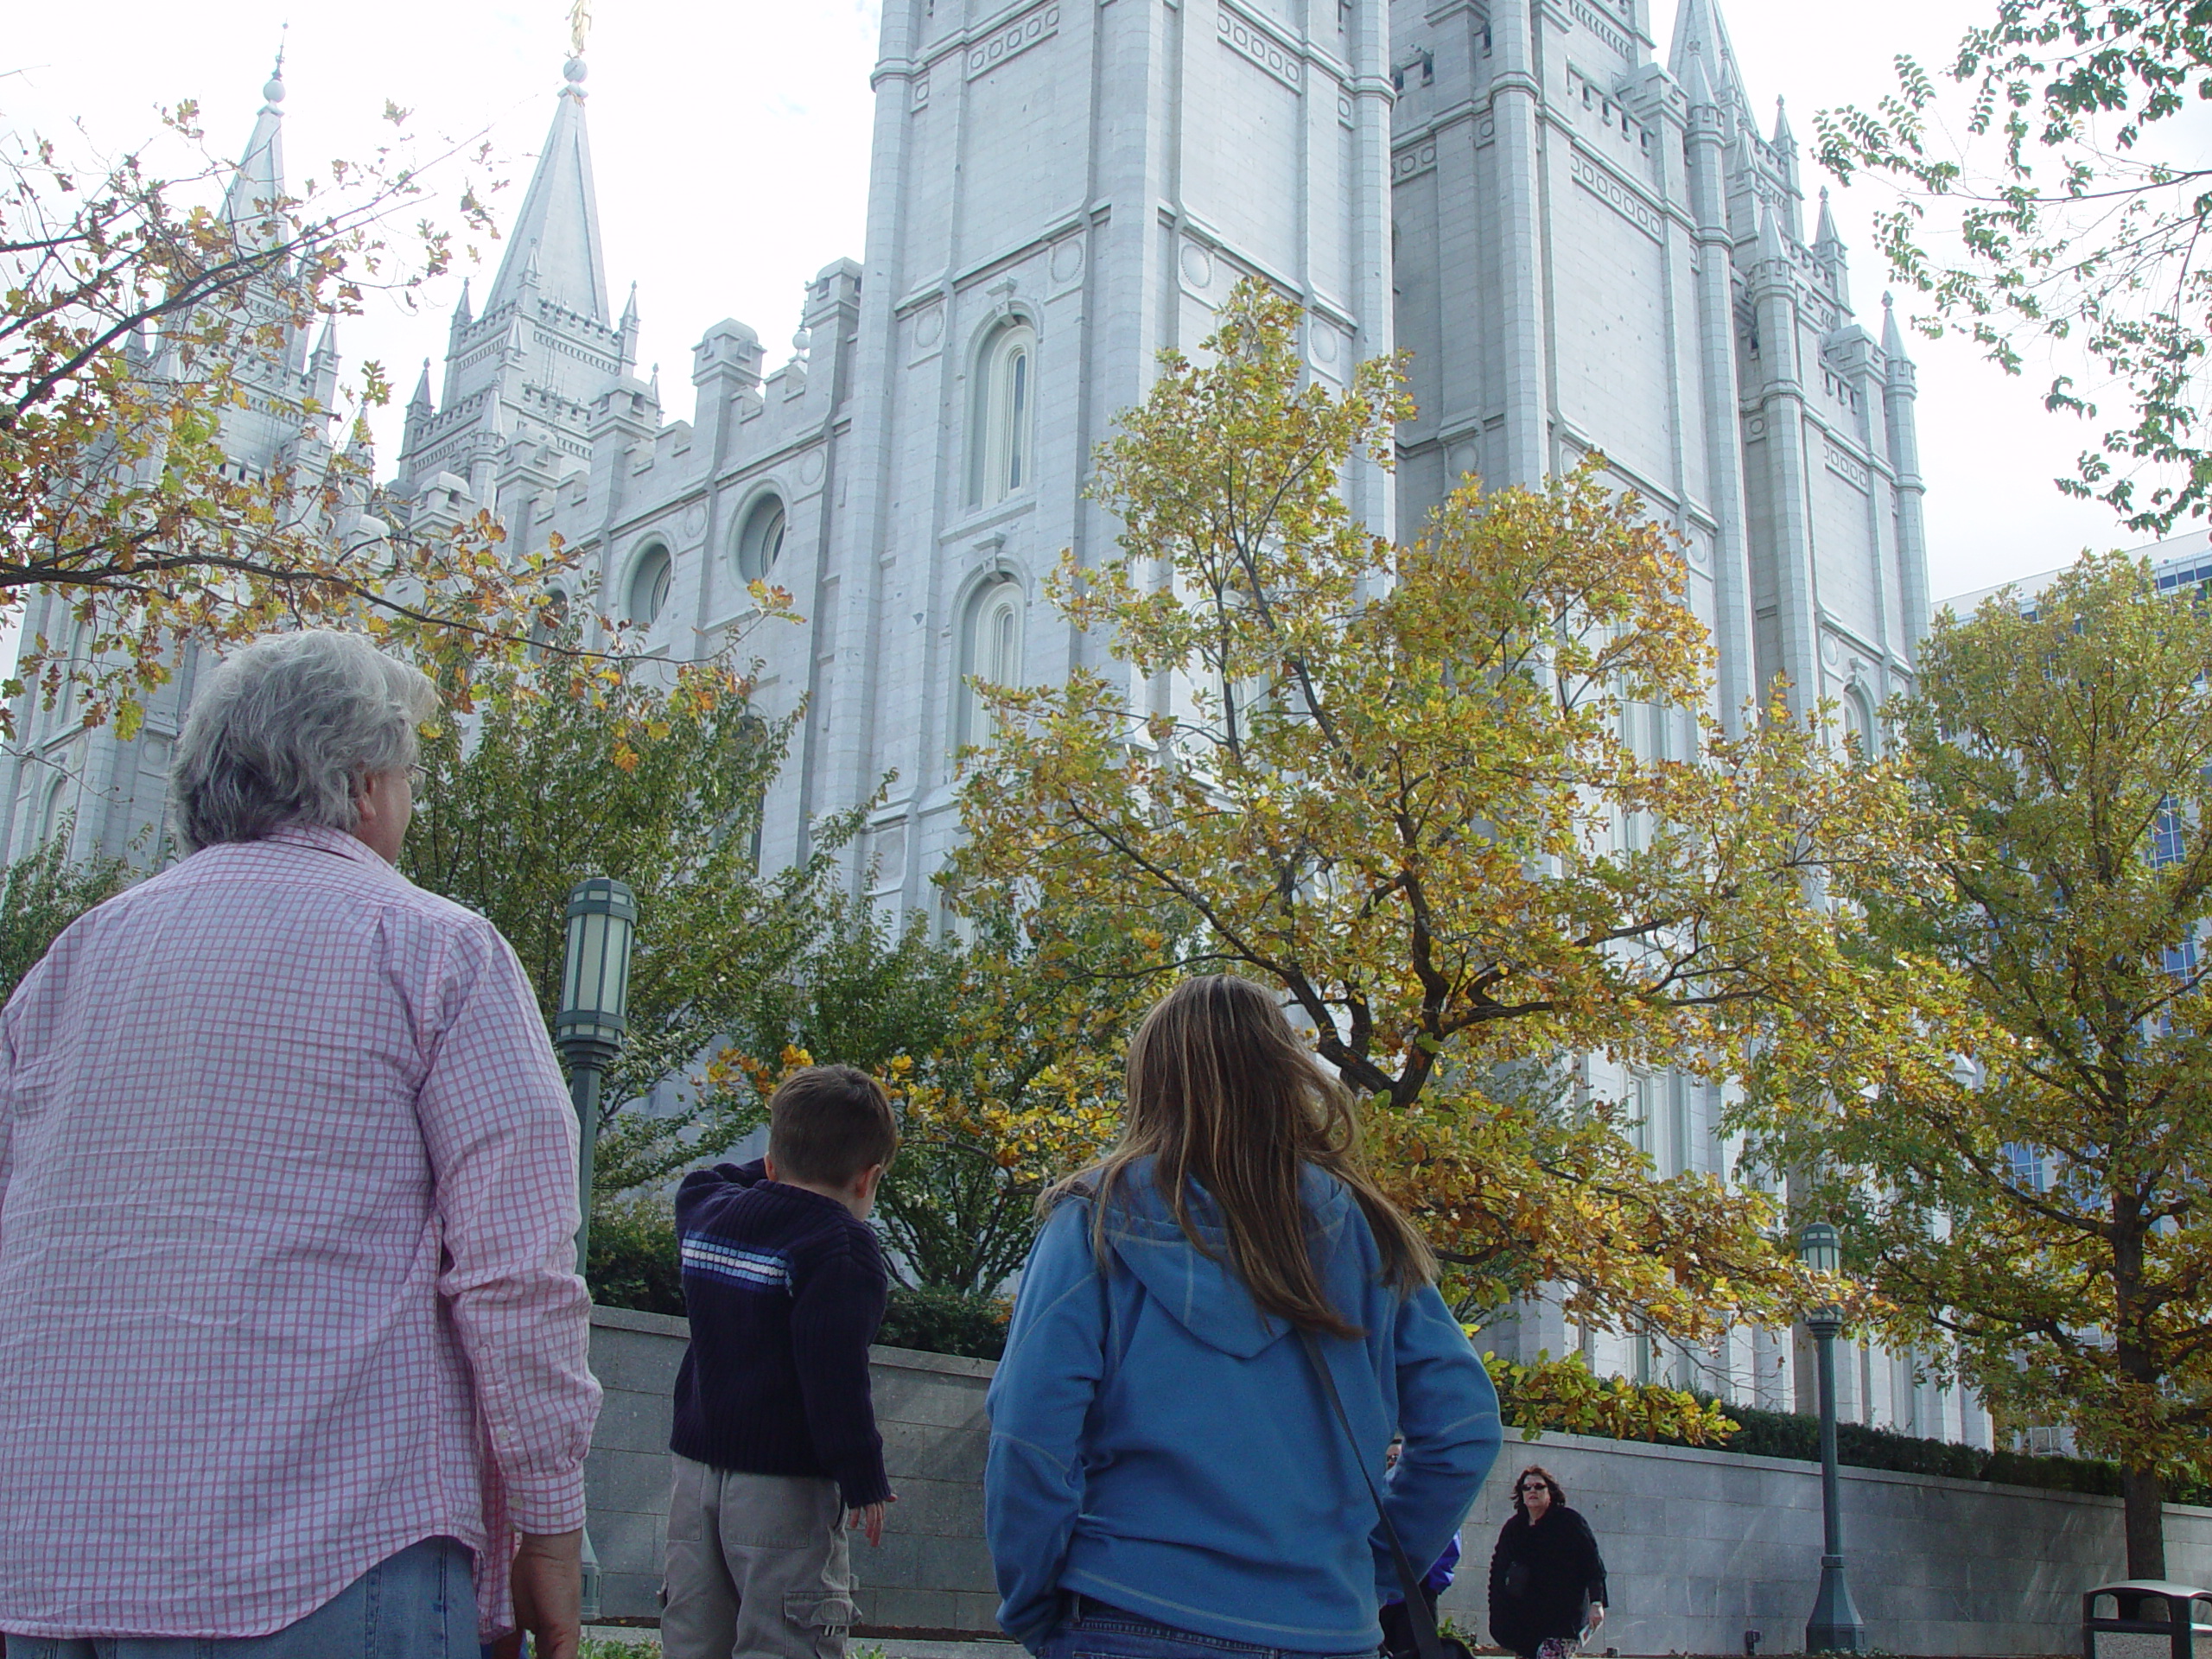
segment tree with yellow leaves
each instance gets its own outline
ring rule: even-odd
[[[1229,969],[1277,988],[1313,1032],[1319,1053],[1369,1100],[1372,1157],[1392,1192],[1417,1215],[1475,1306],[1554,1287],[1573,1319],[1707,1338],[1732,1318],[1786,1314],[1797,1270],[1769,1241],[1770,1202],[1702,1174],[1656,1180],[1616,1107],[1577,1086],[1578,1055],[1726,1071],[1792,1006],[1851,993],[1858,971],[1816,884],[1836,866],[1903,841],[1903,791],[1890,769],[1850,763],[1821,727],[1772,708],[1738,736],[1698,711],[1694,753],[1641,756],[1622,734],[1630,708],[1709,709],[1708,639],[1685,601],[1678,545],[1592,463],[1541,490],[1460,488],[1410,545],[1376,538],[1351,517],[1338,480],[1359,456],[1389,466],[1395,426],[1408,412],[1394,363],[1370,360],[1341,394],[1304,377],[1295,307],[1249,283],[1233,295],[1198,364],[1168,353],[1153,392],[1102,449],[1095,493],[1123,523],[1118,551],[1090,568],[1064,560],[1051,597],[1111,658],[1052,688],[986,687],[997,729],[970,760],[961,798],[968,837],[950,878],[964,903],[1027,894],[1039,913],[1099,915],[1123,938],[1156,941],[1155,969]]]
[[[1921,1038],[1890,1049],[1816,1030],[1808,1046],[1780,1046],[1761,1062],[1797,1073],[1797,1087],[1764,1090],[1756,1123],[1770,1163],[1789,1170],[1844,1227],[1851,1266],[1890,1300],[1905,1332],[1949,1353],[2003,1421],[2071,1426],[2086,1448],[2120,1462],[2129,1573],[2165,1575],[2161,1479],[2212,1478],[2212,965],[2202,940],[2212,918],[2212,709],[2204,678],[2212,654],[2212,604],[2201,591],[2163,592],[2144,563],[2117,554],[2082,560],[2024,604],[2007,590],[1965,620],[1941,616],[1923,652],[1919,690],[1892,710],[1916,795],[1924,848],[1909,865],[1856,871],[1849,887],[1885,953],[1886,980],[1916,982]],[[1870,996],[1850,1018],[1878,1017],[1880,998]]]

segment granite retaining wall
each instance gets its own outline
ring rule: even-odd
[[[1746,1629],[1762,1630],[1766,1652],[1798,1650],[1817,1583],[1821,1511],[1817,1469],[1803,1462],[1548,1433],[1533,1445],[1510,1440],[1477,1503],[1468,1528],[1469,1570],[1445,1597],[1444,1611],[1479,1630],[1489,1541],[1509,1510],[1511,1478],[1527,1462],[1542,1461],[1597,1529],[1611,1577],[1612,1614],[1597,1643],[1631,1655],[1739,1653]],[[2079,1652],[2079,1594],[2091,1584],[2125,1576],[2120,1500],[1847,1467],[1842,1497],[1850,1580],[1872,1648],[1898,1654],[2018,1655]],[[917,1634],[994,1633],[992,1573],[982,1536],[981,1476],[988,1431],[982,1405],[990,1363],[880,1347],[874,1351],[874,1395],[898,1503],[891,1508],[881,1548],[854,1545],[865,1627]],[[601,1564],[603,1614],[628,1619],[653,1617],[665,1522],[670,1394],[686,1335],[680,1318],[595,1309],[592,1358],[607,1393],[588,1471],[591,1535]],[[2168,1578],[2198,1584],[2212,1581],[2212,1509],[2168,1507]]]

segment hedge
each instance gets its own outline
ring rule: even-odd
[[[595,1207],[585,1273],[594,1300],[601,1306],[680,1316],[686,1313],[681,1282],[679,1249],[671,1213],[661,1201],[645,1200],[605,1202]],[[1003,1352],[1009,1309],[1002,1300],[941,1289],[893,1286],[878,1340],[884,1344],[993,1360]]]
[[[2106,1496],[2120,1494],[2120,1467],[2109,1460],[1986,1451],[1850,1422],[1838,1422],[1838,1461],[1853,1466]],[[678,1315],[685,1313],[673,1217],[663,1204],[645,1200],[601,1205],[595,1211],[586,1273],[594,1300],[603,1306]],[[938,1288],[893,1286],[878,1340],[884,1344],[988,1360],[1002,1356],[1009,1306],[1002,1299]],[[1739,1426],[1722,1444],[1704,1449],[1817,1462],[1820,1428],[1815,1416],[1723,1403],[1722,1410]],[[2212,1506],[2212,1482],[2169,1478],[2164,1491],[2169,1501]],[[1661,1443],[1688,1445],[1687,1440],[1660,1435]]]
[[[1838,1461],[1846,1465],[2098,1495],[2120,1495],[2120,1465],[2109,1460],[1989,1451],[1840,1421],[1838,1424]],[[1721,1408],[1740,1426],[1719,1449],[1729,1452],[1815,1461],[1819,1459],[1819,1419],[1814,1414],[1777,1412],[1726,1403]],[[2212,1483],[2169,1478],[2164,1496],[2173,1502],[2212,1505]]]

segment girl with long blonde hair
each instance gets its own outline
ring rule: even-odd
[[[1123,1134],[1105,1159],[1045,1195],[1046,1222],[1020,1281],[1007,1349],[988,1395],[993,1433],[986,1478],[987,1527],[1002,1596],[1000,1624],[1042,1659],[1117,1654],[1130,1659],[1232,1659],[1244,1654],[1373,1656],[1389,1568],[1371,1541],[1378,1528],[1368,1476],[1381,1483],[1394,1432],[1405,1440],[1383,1502],[1408,1554],[1424,1564],[1440,1553],[1465,1514],[1502,1441],[1495,1397],[1483,1368],[1435,1288],[1429,1249],[1364,1171],[1354,1102],[1294,1032],[1274,997],[1243,979],[1212,976],[1183,982],[1147,1014],[1129,1048]],[[1305,1345],[1312,1336],[1351,1426],[1349,1438]]]

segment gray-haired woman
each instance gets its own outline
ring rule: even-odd
[[[93,910],[67,930],[0,1012],[0,1351],[10,1382],[0,1401],[0,1622],[10,1651],[89,1659],[96,1635],[128,1656],[188,1636],[210,1656],[279,1650],[331,1659],[417,1659],[530,1628],[543,1659],[575,1655],[582,1466],[599,1394],[587,1368],[588,1303],[575,1269],[576,1126],[532,991],[508,945],[483,918],[412,886],[393,868],[410,816],[417,727],[435,705],[425,677],[354,636],[318,630],[270,638],[232,654],[200,683],[178,747],[173,810],[186,858]]]
[[[194,698],[180,739],[173,772],[173,821],[187,853],[224,843],[257,842],[287,826],[316,826],[354,836],[389,862],[396,862],[411,813],[419,727],[435,712],[438,699],[427,677],[354,634],[315,629],[262,639],[221,663]]]

